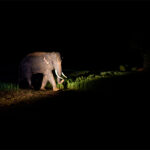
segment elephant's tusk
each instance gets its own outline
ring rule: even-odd
[[[55,70],[55,72],[58,78],[62,79],[62,80],[64,79],[57,74],[57,70]]]
[[[67,78],[67,75],[66,77],[62,71],[62,75],[66,78]]]

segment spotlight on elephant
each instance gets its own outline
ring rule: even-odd
[[[59,90],[56,86],[56,84],[52,71],[55,70],[55,73],[57,77],[57,81],[59,85],[60,84],[64,82],[64,78],[63,77],[67,78],[62,71],[62,69],[61,62],[62,62],[61,58],[60,53],[56,52],[35,52],[27,55],[21,62],[19,68],[19,83],[24,80],[26,80],[27,81],[30,88],[32,88],[31,78],[33,74],[42,73],[43,75],[43,77],[42,84],[40,89],[43,90],[44,90],[47,83],[48,82],[50,82],[53,88],[53,91],[57,91]]]

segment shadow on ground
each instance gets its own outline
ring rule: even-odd
[[[115,77],[111,79],[105,79],[101,81],[99,86],[93,88],[95,89],[93,90],[85,92],[77,91],[59,91],[57,95],[53,97],[40,98],[36,103],[30,104],[21,104],[12,106],[8,108],[3,108],[1,111],[1,129],[4,133],[1,136],[1,145],[18,146],[38,146],[36,147],[45,146],[53,147],[64,146],[68,147],[71,146],[113,146],[117,145],[124,146],[149,146],[149,140],[146,135],[148,134],[149,128],[149,86],[150,84],[149,73],[134,73],[129,75],[120,77]]]

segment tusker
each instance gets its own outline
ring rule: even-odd
[[[61,57],[59,52],[34,52],[29,54],[28,54],[21,62],[19,66],[19,84],[22,80],[26,80],[27,81],[30,88],[32,88],[31,78],[33,74],[41,73],[43,74],[43,78],[41,88],[39,89],[44,90],[46,85],[48,81],[50,82],[53,88],[53,91],[57,91],[60,90],[56,87],[56,83],[52,72],[54,69],[57,77],[57,81],[59,85],[60,84],[64,82],[64,79],[60,76],[67,78],[62,71],[61,61],[62,63]]]

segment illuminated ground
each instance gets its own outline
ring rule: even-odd
[[[13,100],[11,101],[17,101],[17,104],[14,104],[8,107],[1,107],[1,129],[4,129],[4,133],[2,137],[1,142],[5,145],[8,141],[13,145],[32,145],[36,146],[45,145],[51,146],[58,145],[56,146],[73,145],[77,146],[92,145],[131,145],[146,145],[148,142],[145,133],[147,134],[149,117],[149,107],[148,102],[149,88],[146,87],[149,85],[149,74],[139,73],[134,73],[129,75],[103,79],[100,85],[94,88],[94,90],[89,91],[67,90],[56,92],[55,93],[49,90],[45,91],[31,91],[23,90],[16,94],[18,98],[22,97],[23,101]],[[10,96],[5,99],[9,105],[12,102],[9,102]],[[17,135],[16,139],[13,135]],[[12,92],[12,97],[15,96]],[[27,100],[24,99],[25,96]]]
[[[40,91],[41,90],[37,91],[28,89],[21,89],[17,91],[0,91],[0,106],[3,107],[7,107],[13,104],[15,105],[16,104],[22,104],[20,103],[28,104],[35,103],[37,99],[51,97],[58,95],[59,92],[53,92],[52,90]]]
[[[5,82],[0,82],[0,105],[1,107],[13,105],[21,103],[32,103],[36,102],[36,99],[44,98],[49,97],[55,96],[62,92],[70,90],[81,91],[97,91],[99,87],[101,89],[103,85],[103,82],[107,81],[106,82],[115,77],[124,76],[128,74],[130,74],[130,72],[109,72],[111,71],[105,72],[97,72],[94,74],[93,72],[87,71],[74,71],[70,73],[68,73],[69,78],[65,80],[66,81],[62,84],[57,87],[61,90],[58,92],[53,92],[50,84],[48,84],[46,88],[47,90],[45,91],[25,89],[20,89],[17,85]]]

